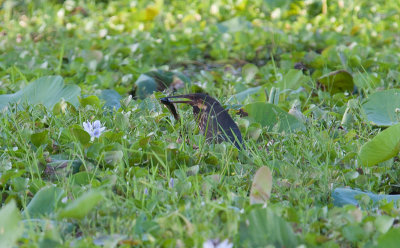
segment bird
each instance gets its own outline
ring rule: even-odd
[[[207,141],[212,141],[218,143],[225,141],[230,141],[239,149],[245,148],[240,131],[238,127],[229,114],[216,99],[204,93],[194,93],[188,94],[164,97],[160,99],[161,103],[167,106],[167,107],[178,121],[179,116],[175,108],[174,103],[183,103],[191,105],[193,109],[193,114],[198,124],[201,133],[205,135]],[[185,100],[171,100],[172,99],[187,99]]]

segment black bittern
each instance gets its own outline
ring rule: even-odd
[[[185,103],[191,105],[193,108],[193,113],[200,129],[201,133],[205,134],[207,141],[213,141],[217,143],[224,141],[230,141],[239,149],[244,148],[244,146],[239,128],[228,113],[217,100],[206,94],[200,93],[196,93],[192,94],[180,95],[162,98],[160,99],[163,104],[167,106],[176,119],[180,118],[174,106],[174,103]],[[187,100],[181,100],[171,101],[170,98],[176,98],[189,99]]]

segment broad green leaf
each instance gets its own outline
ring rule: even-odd
[[[372,166],[376,164],[387,160],[395,156],[399,153],[400,149],[400,123],[390,127],[384,130],[378,134],[373,138],[362,146],[359,153],[359,156],[362,164],[366,166]]]
[[[344,70],[337,70],[339,71],[334,71],[325,75],[324,75],[318,79],[318,82],[322,85],[322,89],[331,93],[331,94],[335,94],[341,92],[353,92],[354,88],[354,84],[352,75],[348,72]]]
[[[268,245],[273,245],[276,247],[296,247],[298,243],[297,238],[294,233],[291,226],[283,219],[275,214],[271,209],[267,208],[255,208],[247,215],[241,217],[242,220],[239,226],[239,231],[240,247],[265,247]]]
[[[9,104],[18,103],[22,104],[26,103],[31,104],[42,104],[48,108],[48,109],[52,109],[54,105],[62,99],[74,105],[75,107],[79,105],[78,98],[77,98],[80,94],[80,88],[75,85],[64,85],[62,77],[58,76],[46,76],[40,78],[29,84],[24,88],[14,94],[10,94],[0,95],[0,110],[5,108]]]
[[[19,177],[27,171],[23,170],[13,170],[11,169],[1,173],[0,176],[0,186],[4,186],[10,180],[14,178],[15,178]]]
[[[275,86],[281,90],[288,89],[296,90],[297,89],[301,86],[302,82],[304,82],[306,79],[301,70],[291,69],[283,76],[283,78],[280,82],[279,80],[278,84]]]
[[[31,141],[36,147],[40,147],[39,146],[46,143],[48,139],[48,130],[44,130],[44,131],[37,133],[32,134],[31,137]]]
[[[60,202],[62,197],[64,194],[64,190],[60,188],[53,186],[48,186],[50,187],[45,187],[39,190],[31,200],[23,213],[27,218],[37,218],[46,215],[52,214],[55,210]]]
[[[270,169],[266,166],[262,166],[264,167],[259,168],[256,173],[254,177],[250,193],[250,203],[251,205],[256,204],[266,204],[270,197],[272,188],[272,175]]]
[[[217,25],[218,30],[223,33],[228,32],[234,33],[235,32],[241,31],[248,30],[252,28],[252,24],[243,17],[239,16],[240,17],[235,17],[229,20],[222,22],[218,24]]]
[[[91,184],[92,180],[96,180],[93,174],[85,171],[81,171],[83,172],[79,172],[73,175],[72,174],[71,180],[73,183],[74,184],[81,186],[87,185]]]
[[[394,220],[395,219],[389,216],[383,215],[381,216],[377,216],[374,222],[375,226],[378,231],[382,233],[385,233],[392,227]]]
[[[355,85],[360,89],[362,88],[369,89],[373,89],[380,83],[380,79],[379,74],[376,74],[368,72],[359,72],[353,75]]]
[[[356,242],[361,240],[366,237],[367,234],[363,228],[356,224],[349,224],[351,225],[344,226],[342,229],[342,234],[345,239],[351,242]]]
[[[112,110],[113,109],[115,108],[117,111],[121,106],[120,101],[122,98],[120,94],[117,91],[109,89],[105,89],[107,90],[102,90],[100,97],[102,99],[105,101],[104,107]]]
[[[11,202],[4,206],[0,210],[0,247],[16,247],[15,245],[18,238],[22,235],[23,227],[20,223],[21,219],[21,215],[14,201]]]
[[[285,132],[291,132],[297,130],[305,130],[305,125],[293,116],[289,114],[277,106],[269,103],[258,102],[249,104],[244,107],[245,111],[248,113],[248,117],[254,121],[260,123],[263,127],[267,127],[268,131]]]
[[[146,98],[147,95],[151,95],[154,91],[157,91],[158,85],[156,81],[151,77],[145,74],[141,74],[135,83],[136,89],[135,93],[138,98],[142,99]]]
[[[82,107],[87,107],[85,106],[89,105],[97,107],[100,107],[100,100],[97,96],[93,95],[83,98],[80,98],[79,101]]]
[[[249,63],[242,67],[242,76],[246,83],[250,83],[254,78],[258,72],[258,67],[256,65]]]
[[[398,228],[393,228],[383,235],[379,236],[378,241],[378,245],[377,247],[393,248],[397,248],[399,245],[400,229]]]
[[[71,202],[63,209],[59,212],[58,217],[61,218],[70,218],[81,219],[87,215],[104,197],[101,191],[95,190],[90,190]]]
[[[400,119],[400,89],[391,89],[383,91],[377,92],[370,95],[365,103],[362,104],[362,108],[367,118],[372,124],[380,126],[390,126],[398,123]]]
[[[80,128],[71,128],[71,133],[78,139],[80,143],[84,145],[89,144],[90,138],[91,138],[89,134],[87,132]]]

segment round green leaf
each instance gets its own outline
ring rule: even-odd
[[[111,110],[115,108],[117,111],[121,106],[120,100],[121,102],[122,97],[117,91],[109,89],[105,89],[107,90],[102,90],[100,97],[101,99],[105,101],[104,107],[107,108]]]
[[[398,123],[400,116],[400,89],[391,89],[389,90],[377,92],[369,96],[367,102],[363,103],[362,108],[364,112],[367,117],[368,121],[372,122],[372,124],[380,126],[390,126]]]
[[[48,108],[52,109],[54,105],[62,99],[71,103],[76,107],[79,105],[78,98],[77,98],[80,94],[80,88],[76,85],[64,85],[63,78],[59,76],[46,76],[40,78],[29,84],[24,88],[14,94],[10,94],[0,95],[0,110],[4,108],[10,104],[20,102],[21,104],[25,103],[32,104],[42,104]]]
[[[359,155],[362,165],[372,166],[376,164],[387,160],[395,156],[399,153],[400,149],[400,124],[397,124],[386,129],[378,134],[372,139],[363,145],[360,150]]]
[[[260,123],[264,127],[268,127],[268,131],[287,132],[291,132],[297,130],[305,130],[305,125],[295,117],[289,114],[277,106],[269,103],[258,102],[249,104],[244,107],[245,111],[248,113],[248,117],[254,121]]]
[[[90,139],[90,135],[87,132],[80,128],[72,128],[71,131],[72,134],[78,139],[80,143],[84,145],[89,144]]]
[[[46,130],[38,133],[35,133],[31,135],[31,142],[37,147],[38,147],[43,144],[45,144],[48,138],[48,131]]]
[[[318,79],[318,81],[322,86],[323,89],[331,93],[331,94],[335,94],[341,92],[353,92],[354,86],[353,78],[351,74],[348,72],[344,70],[338,70],[324,75]]]
[[[83,108],[84,107],[88,105],[94,106],[96,107],[100,107],[100,100],[97,96],[93,95],[83,98],[80,98],[79,101]]]
[[[157,91],[158,84],[157,83],[153,78],[145,74],[141,74],[135,83],[136,87],[136,96],[141,99],[144,99],[147,95],[151,95],[154,91]]]

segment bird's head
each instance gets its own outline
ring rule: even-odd
[[[193,111],[196,115],[202,111],[207,112],[210,110],[213,105],[215,101],[211,96],[210,98],[207,94],[199,93],[193,93],[195,94],[190,94],[174,96],[165,97],[160,99],[164,104],[169,103],[185,103],[190,105],[193,107]],[[172,100],[172,101],[169,99],[178,99],[176,100]]]

